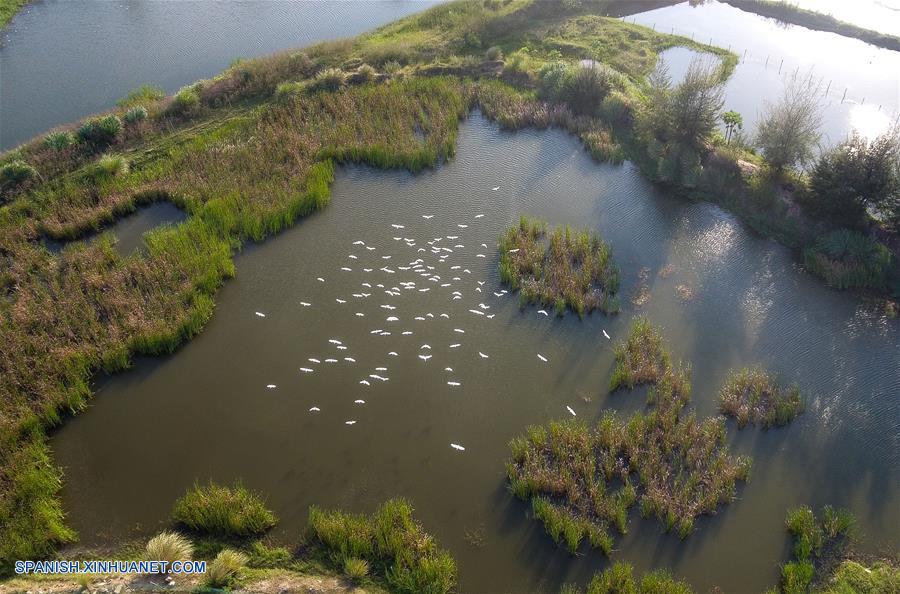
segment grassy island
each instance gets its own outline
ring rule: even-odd
[[[554,229],[547,240],[546,224],[522,217],[518,225],[509,228],[499,240],[501,280],[515,290],[520,290],[520,303],[539,303],[553,306],[558,315],[563,315],[568,307],[580,315],[599,309],[605,313],[616,313],[619,309],[618,300],[615,296],[619,285],[619,272],[613,261],[610,247],[596,234],[585,230],[574,234],[568,227]]]
[[[456,578],[456,566],[452,557],[438,547],[434,540],[412,517],[412,507],[407,501],[400,499],[386,501],[372,516],[349,514],[337,511],[327,511],[314,507],[310,509],[309,524],[313,542],[322,548],[329,562],[340,568],[352,579],[364,577],[369,571],[385,580],[392,591],[402,594],[445,594],[454,586]]]
[[[722,413],[735,419],[739,427],[743,427],[748,423],[760,425],[765,428],[784,425],[788,423],[804,409],[799,389],[795,386],[785,389],[779,387],[771,375],[760,369],[744,369],[731,373],[719,395],[719,406]]]
[[[644,318],[635,319],[628,340],[616,347],[617,364],[610,390],[648,384],[650,411],[635,414],[624,423],[610,412],[593,428],[576,419],[529,428],[525,435],[511,441],[512,458],[506,465],[511,490],[519,498],[531,501],[534,516],[542,521],[549,534],[575,554],[585,536],[591,546],[609,554],[613,546],[613,532],[626,533],[628,509],[638,501],[642,517],[657,516],[666,531],[674,529],[683,538],[692,533],[696,516],[715,513],[720,505],[734,500],[736,482],[748,479],[750,460],[730,455],[725,442],[725,428],[722,418],[701,420],[682,411],[690,396],[689,370],[671,363],[659,331]]]
[[[715,133],[716,110],[702,110],[703,129],[685,128],[692,119],[675,109],[726,80],[738,59],[732,52],[602,16],[605,2],[459,1],[445,3],[353,39],[340,40],[234,64],[218,76],[186,86],[170,98],[147,88],[131,95],[115,109],[50,132],[0,156],[0,527],[0,574],[9,572],[12,560],[44,557],[76,536],[66,524],[59,496],[63,476],[51,461],[46,432],[82,410],[92,394],[90,379],[98,372],[114,373],[128,367],[134,355],[170,353],[201,331],[214,312],[216,291],[234,272],[233,255],[247,242],[261,241],[327,205],[335,167],[348,162],[417,171],[453,157],[459,121],[475,108],[505,128],[558,126],[576,135],[595,158],[616,162],[628,157],[651,179],[679,193],[720,203],[760,230],[799,249],[836,224],[805,226],[775,194],[791,171],[767,165],[765,159]],[[746,473],[745,464],[722,452],[722,424],[682,415],[685,377],[676,369],[651,380],[656,406],[625,425],[612,421],[613,447],[627,448],[626,471],[640,476],[642,509],[687,534],[697,513],[710,513],[733,496],[733,482]],[[124,257],[114,249],[112,237],[68,243],[58,254],[44,245],[47,239],[65,241],[81,238],[154,201],[168,201],[189,213],[186,221],[145,234],[146,250]],[[715,72],[695,73],[689,86],[648,83],[659,52],[678,45],[721,56]],[[582,501],[570,508],[554,489],[546,501],[587,522],[614,516],[601,506],[589,516]],[[577,439],[595,439],[596,430],[566,428]],[[641,383],[639,370],[621,369],[616,376]],[[576,305],[586,293],[559,287]],[[610,295],[615,284],[610,268],[602,290]],[[537,450],[538,444],[522,443],[521,452]]]

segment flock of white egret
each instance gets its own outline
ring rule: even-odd
[[[358,289],[333,296],[334,302],[346,310],[348,319],[370,324],[369,334],[373,340],[393,335],[413,337],[419,325],[438,319],[451,320],[451,312],[412,312],[409,300],[397,298],[420,295],[434,308],[436,293],[457,307],[452,309],[453,326],[446,347],[466,352],[465,336],[467,323],[483,323],[496,317],[491,308],[510,296],[506,289],[484,292],[485,281],[472,279],[472,270],[459,263],[459,256],[466,254],[466,234],[477,233],[477,224],[485,215],[478,213],[470,221],[453,223],[454,230],[448,234],[423,238],[406,227],[415,228],[413,223],[392,223],[389,230],[395,249],[387,250],[370,245],[360,238],[352,241],[344,263],[333,272],[341,277],[337,285],[346,285],[346,275],[359,275]],[[357,358],[343,354],[351,348],[340,338],[330,338],[323,347],[329,355],[309,356],[299,370],[300,374],[312,374],[326,366],[340,364],[356,366]],[[444,382],[451,388],[460,388],[462,383],[451,367],[435,365],[432,345],[410,338],[407,354],[417,359],[423,365],[430,365],[446,374]],[[390,381],[389,369],[385,364],[373,368],[360,370],[358,384],[364,389]],[[356,306],[371,300],[378,300],[384,317],[373,319],[376,314],[360,311]],[[490,360],[491,354],[473,347],[470,352],[479,360]],[[478,244],[476,258],[487,258],[487,243]],[[298,301],[303,308],[312,308],[309,315],[316,315],[315,303],[311,301]],[[549,365],[551,361],[541,353],[535,353],[541,364]],[[320,403],[309,408],[310,415],[321,412]],[[366,400],[354,396],[354,405],[366,406]],[[327,275],[314,277],[316,282],[328,284]],[[453,450],[465,451],[463,444],[451,443]],[[388,357],[402,357],[398,351],[385,351]],[[343,422],[349,426],[356,424],[357,419],[348,419]],[[423,220],[430,221],[435,215],[421,214]],[[472,300],[472,307],[454,302]],[[255,311],[256,316],[266,319],[266,313]],[[536,315],[550,316],[541,308]],[[570,406],[565,407],[573,417],[576,413]],[[277,389],[276,384],[266,384],[267,389]],[[460,311],[459,304],[466,308]]]

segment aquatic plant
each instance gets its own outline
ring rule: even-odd
[[[617,562],[605,570],[594,575],[587,587],[586,591],[573,585],[563,588],[559,594],[615,594],[693,594],[693,590],[684,582],[677,580],[665,571],[655,571],[647,573],[638,580],[635,579],[633,567],[629,563]]]
[[[748,423],[760,424],[764,428],[785,425],[804,409],[799,390],[795,385],[785,390],[779,387],[772,376],[763,370],[745,368],[737,371],[732,371],[719,394],[719,407],[723,414],[735,418],[739,427],[743,427]]]
[[[522,217],[519,224],[507,229],[499,241],[501,281],[520,292],[520,304],[537,303],[553,305],[559,315],[563,315],[567,306],[581,316],[596,309],[609,313],[616,313],[620,307],[615,296],[619,285],[619,272],[613,261],[610,248],[597,234],[586,231],[574,233],[567,227],[554,229],[545,246],[546,224]]]
[[[331,563],[345,571],[351,568],[358,573],[363,569],[359,561],[366,563],[366,568],[384,579],[392,590],[403,593],[444,594],[454,586],[456,577],[456,566],[450,554],[439,548],[433,539],[412,516],[412,506],[404,499],[390,499],[369,516],[322,510],[316,506],[310,507],[309,526],[312,542],[321,549]]]
[[[809,271],[825,279],[826,283],[838,289],[857,288],[882,288],[886,286],[890,272],[892,259],[890,251],[882,244],[858,232],[846,229],[839,229],[821,237],[811,246],[804,250],[804,264]]]
[[[173,532],[161,532],[147,543],[144,556],[146,560],[165,561],[170,565],[176,561],[191,560],[193,553],[193,546],[190,541],[180,534]]]
[[[208,566],[205,579],[207,585],[214,588],[222,588],[231,584],[238,573],[242,569],[247,565],[249,559],[248,556],[240,552],[227,548],[220,551]]]
[[[593,429],[577,419],[528,428],[525,434],[509,442],[512,456],[506,467],[512,493],[522,499],[531,500],[534,518],[541,520],[550,536],[575,554],[583,539],[608,555],[613,545],[613,532],[625,533],[628,508],[638,502],[642,516],[656,516],[667,530],[675,529],[682,538],[692,532],[696,516],[715,513],[719,505],[734,499],[736,481],[748,478],[749,460],[729,455],[725,442],[725,428],[720,418],[698,421],[693,414],[684,415],[680,412],[690,398],[689,372],[682,366],[672,364],[659,332],[644,318],[635,319],[628,340],[616,347],[617,368],[611,381],[611,390],[649,383],[648,404],[653,407],[648,413],[636,413],[624,423],[608,412]]]
[[[275,514],[267,509],[260,497],[247,489],[239,482],[230,487],[217,484],[211,481],[206,485],[196,484],[176,501],[172,514],[173,521],[197,532],[209,534],[245,537],[263,533],[276,524]]]
[[[788,510],[785,523],[787,530],[793,538],[793,560],[782,566],[781,590],[786,594],[797,594],[806,593],[814,582],[824,583],[835,564],[845,555],[852,535],[855,521],[852,515],[846,510],[836,510],[830,506],[824,506],[819,519],[809,507],[803,506]]]

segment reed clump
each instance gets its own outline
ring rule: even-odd
[[[209,564],[206,575],[206,584],[213,588],[223,588],[232,584],[234,580],[242,569],[248,565],[249,557],[243,553],[230,549],[222,549]]]
[[[309,521],[310,538],[314,545],[320,548],[328,561],[354,579],[361,579],[369,571],[383,579],[393,591],[411,594],[443,594],[451,590],[456,581],[456,565],[450,554],[439,548],[434,540],[412,516],[413,509],[407,500],[393,499],[384,503],[371,516],[324,510],[315,506],[310,508]]]
[[[836,509],[827,505],[822,508],[819,518],[807,505],[789,510],[785,522],[786,527],[793,539],[793,560],[782,566],[781,590],[786,594],[799,594],[807,592],[814,583],[826,583],[837,566],[846,556],[854,533],[855,519],[848,511]]]
[[[546,224],[523,217],[518,224],[507,229],[499,243],[501,280],[520,293],[520,304],[539,303],[553,306],[559,316],[569,307],[580,316],[598,309],[608,314],[619,312],[619,302],[616,296],[619,285],[619,272],[613,261],[611,249],[597,234],[584,231],[573,233],[568,227],[555,229],[546,240]]]
[[[266,508],[261,498],[238,482],[232,487],[220,485],[211,481],[206,485],[196,484],[183,496],[176,501],[172,514],[173,521],[195,532],[215,535],[244,537],[262,534],[274,526],[276,522],[275,514]]]
[[[693,531],[696,516],[716,513],[719,506],[734,499],[736,482],[748,479],[749,460],[731,455],[725,443],[725,427],[721,418],[698,420],[694,414],[681,413],[690,396],[689,370],[671,362],[659,332],[645,318],[637,318],[627,341],[616,347],[617,368],[610,390],[649,384],[649,412],[636,413],[624,423],[610,412],[593,428],[575,419],[551,423],[546,427],[529,427],[525,435],[510,442],[512,457],[506,466],[511,491],[519,498],[531,501],[534,516],[542,521],[553,539],[575,553],[585,537],[591,545],[608,555],[613,545],[613,533],[625,534],[628,509],[637,502],[643,517],[656,516],[667,530],[676,530],[683,539]]]
[[[839,289],[856,288],[884,288],[887,284],[891,270],[891,252],[883,245],[858,232],[846,229],[839,229],[822,237],[811,246],[804,250],[804,264],[808,270],[824,279],[829,285]]]
[[[585,590],[573,585],[567,585],[560,590],[560,594],[695,594],[689,585],[682,581],[675,579],[669,572],[662,570],[653,571],[643,575],[639,579],[634,576],[634,569],[630,564],[623,562],[617,562],[607,569],[594,575]]]
[[[785,425],[803,411],[803,403],[798,386],[781,388],[770,374],[759,368],[752,369],[744,368],[730,374],[719,394],[719,407],[722,413],[735,419],[740,429],[749,423],[758,424],[765,428]]]

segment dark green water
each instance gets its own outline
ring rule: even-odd
[[[751,481],[740,488],[738,500],[697,523],[697,531],[683,542],[633,513],[612,559],[632,561],[638,568],[667,567],[703,591],[716,584],[728,592],[759,592],[777,582],[779,566],[789,556],[783,522],[786,508],[798,504],[847,506],[858,516],[864,551],[895,550],[899,547],[900,322],[885,319],[849,295],[831,291],[799,269],[787,249],[754,235],[731,215],[710,204],[692,204],[658,192],[629,164],[618,167],[593,163],[573,138],[559,131],[503,133],[476,115],[461,127],[457,158],[421,175],[354,168],[339,171],[329,208],[237,257],[237,276],[218,293],[216,315],[202,334],[170,358],[138,361],[135,369],[102,382],[89,411],[67,422],[52,440],[57,462],[65,468],[64,502],[71,522],[86,544],[150,534],[162,527],[175,499],[197,479],[229,482],[237,478],[264,494],[281,519],[275,536],[291,540],[302,530],[310,503],[366,511],[388,496],[410,497],[423,523],[459,560],[460,592],[555,592],[564,581],[582,581],[608,562],[595,551],[575,558],[556,548],[520,502],[507,493],[503,474],[508,442],[530,424],[568,417],[567,405],[588,421],[598,419],[605,407],[628,411],[641,408],[641,395],[605,392],[614,361],[610,340],[623,339],[633,316],[641,312],[663,327],[675,356],[693,362],[693,405],[701,415],[715,414],[714,398],[730,367],[760,364],[802,387],[809,409],[786,428],[766,432],[728,427],[733,448],[755,458]],[[520,312],[515,297],[500,296],[495,244],[501,230],[524,214],[599,231],[611,244],[623,272],[623,313],[614,317],[543,317],[533,307]],[[646,267],[650,300],[642,309],[628,303]],[[464,536],[470,529],[484,532],[484,546],[472,546]],[[427,276],[401,269],[421,258]],[[685,302],[675,293],[681,284],[695,295]]]

